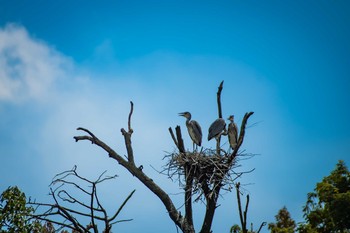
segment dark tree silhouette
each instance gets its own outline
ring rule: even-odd
[[[243,210],[242,206],[241,197],[243,195],[241,192],[240,188],[240,184],[239,182],[235,184],[237,200],[238,205],[238,209],[240,220],[240,222],[241,226],[240,226],[237,224],[233,225],[230,230],[230,233],[259,233],[261,230],[266,224],[266,222],[262,222],[258,230],[256,231],[254,231],[252,222],[250,232],[247,228],[247,220],[248,210],[250,198],[249,194],[247,195],[246,196],[246,202],[244,210]]]
[[[74,232],[87,233],[91,232],[98,233],[98,222],[103,226],[103,232],[107,233],[111,232],[112,226],[117,223],[126,221],[130,221],[133,219],[117,220],[119,214],[125,205],[136,191],[134,189],[124,201],[115,213],[110,216],[109,215],[103,205],[97,192],[97,185],[110,179],[114,179],[117,175],[105,177],[105,172],[100,175],[97,180],[93,181],[79,175],[76,170],[76,165],[71,170],[65,171],[55,176],[50,186],[50,194],[54,200],[53,204],[37,202],[38,201],[29,199],[28,204],[35,208],[35,213],[31,214],[31,218],[47,223],[45,228],[48,229],[54,225],[59,227],[53,232],[65,229],[70,229]]]
[[[127,154],[126,159],[87,129],[80,127],[77,129],[86,133],[87,135],[73,137],[77,141],[87,140],[105,150],[109,157],[115,160],[140,181],[162,201],[172,221],[185,233],[194,233],[195,229],[193,221],[193,207],[192,209],[193,196],[196,200],[203,199],[206,206],[205,214],[200,231],[202,233],[210,233],[214,215],[221,190],[232,190],[235,180],[245,172],[237,173],[235,170],[238,166],[239,150],[244,140],[246,125],[249,118],[254,112],[249,112],[244,115],[241,125],[237,146],[234,151],[225,151],[220,146],[220,136],[215,150],[207,149],[203,148],[199,151],[186,151],[185,148],[180,126],[176,126],[174,135],[172,128],[168,128],[172,138],[177,148],[176,152],[166,155],[168,161],[163,172],[165,172],[170,178],[177,177],[180,182],[180,186],[184,189],[184,215],[176,208],[173,202],[165,190],[158,186],[153,179],[147,176],[142,167],[136,164],[131,139],[133,131],[131,123],[134,105],[132,101],[128,121],[128,127],[126,131],[123,127],[120,131],[124,137]],[[221,98],[221,92],[223,88],[223,82],[221,82],[217,93],[218,117],[222,119]]]

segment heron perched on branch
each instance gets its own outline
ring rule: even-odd
[[[189,112],[183,112],[178,114],[180,115],[178,116],[183,116],[187,119],[186,122],[186,126],[188,130],[188,132],[193,142],[193,148],[195,143],[197,146],[201,146],[202,138],[202,132],[201,127],[197,121],[193,120],[191,120],[191,113]]]
[[[234,115],[230,115],[228,119],[230,122],[228,126],[228,137],[230,146],[234,151],[236,147],[238,142],[238,129],[236,123],[234,121]]]
[[[224,119],[222,118],[218,118],[218,119],[214,121],[211,125],[209,129],[208,136],[208,141],[215,137],[216,141],[225,131],[225,128],[226,124]]]

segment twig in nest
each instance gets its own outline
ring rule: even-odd
[[[186,180],[190,177],[193,179],[192,189],[192,193],[199,196],[194,200],[198,200],[205,196],[202,194],[215,189],[217,185],[222,185],[223,188],[227,190],[231,190],[235,179],[241,175],[232,170],[237,167],[235,162],[227,163],[230,158],[229,154],[225,152],[223,156],[217,155],[215,150],[210,150],[208,149],[200,151],[181,153],[176,152],[166,155],[168,162],[165,166],[163,172],[173,181],[175,176],[182,187],[185,187]],[[204,192],[203,190],[203,186],[209,188]]]

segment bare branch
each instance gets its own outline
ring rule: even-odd
[[[131,107],[128,119],[128,131],[127,133],[123,127],[121,130],[123,137],[124,135],[126,150],[127,148],[128,160],[129,162],[133,164],[135,164],[134,161],[133,149],[132,147],[131,136],[133,132],[133,130],[131,127],[131,118],[133,111],[133,103],[134,102],[130,101],[131,105]]]
[[[218,88],[217,97],[218,114],[218,118],[223,118],[222,115],[221,98],[221,94],[223,87],[223,85],[224,81],[222,81],[219,86]],[[217,154],[220,154],[220,149],[221,135],[224,134],[224,136],[226,132],[223,132],[221,133],[217,136],[215,137],[217,138],[216,141],[216,148]],[[226,131],[226,129],[224,130]]]
[[[55,179],[57,180],[53,181],[52,185],[54,185],[56,183],[62,183],[62,185],[66,184],[74,186],[78,189],[85,193],[86,194],[90,195],[90,193],[82,188],[80,186],[73,182],[67,181],[63,179]]]
[[[93,138],[97,138],[94,134],[87,129],[80,127],[78,127],[77,130],[81,130],[86,132],[87,133]]]
[[[232,162],[237,155],[238,152],[243,142],[245,134],[245,130],[247,122],[250,116],[254,114],[254,112],[249,112],[245,114],[243,119],[242,122],[240,131],[240,135],[239,136],[237,145],[235,149],[230,156],[229,163],[233,163]]]
[[[261,230],[263,226],[264,226],[268,223],[266,222],[262,222],[257,232],[258,233],[260,233]]]
[[[76,170],[77,166],[75,164],[72,169],[64,171],[55,175],[53,178],[53,180],[50,185],[54,182],[55,179],[56,181],[56,177],[58,177],[62,176],[62,177],[60,178],[63,179],[70,175],[71,172]],[[62,175],[63,175],[64,175],[63,177]]]
[[[94,182],[97,184],[103,182],[107,180],[114,179],[117,177],[118,177],[118,175],[108,176],[107,176],[103,178],[102,177],[102,176],[106,171],[104,173],[100,175],[100,177]]]
[[[94,184],[93,183],[92,190],[90,197],[90,209],[91,223],[93,227],[95,233],[96,231],[97,233],[97,226],[96,226],[94,218],[95,218],[94,213],[94,196],[96,195],[94,195],[96,191],[96,185]]]
[[[136,190],[133,190],[124,201],[117,211],[109,220],[110,222],[114,220],[119,214],[125,205],[129,200],[132,196]]]
[[[92,145],[94,142],[94,138],[89,136],[75,136],[74,138],[76,142],[77,142],[81,140],[87,140],[91,141]]]
[[[247,215],[249,203],[250,197],[249,199],[249,195],[246,196],[246,202],[245,209],[242,213],[242,206],[240,196],[240,184],[239,182],[235,185],[236,189],[237,201],[238,203],[239,213],[241,224],[242,231],[243,233],[247,233],[248,232],[247,227]]]
[[[69,194],[66,190],[61,190],[58,192],[58,196],[62,201],[72,203],[70,204],[74,204],[76,203],[86,208],[89,208],[89,206],[83,203]],[[62,193],[66,195],[67,195],[68,198],[64,197],[63,197]]]
[[[34,215],[30,216],[34,218],[34,219],[43,221],[53,223],[51,224],[55,224],[62,227],[63,228],[68,228],[72,230],[76,230],[72,225],[63,223],[61,222],[46,218],[46,217],[47,216],[43,217],[36,215]],[[59,230],[61,229],[56,229]],[[81,232],[80,230],[79,232]]]
[[[112,225],[113,224],[108,222],[108,217],[107,213],[105,209],[101,204],[98,197],[97,193],[97,189],[95,192],[96,193],[94,193],[97,204],[97,205],[99,209],[103,214],[104,215],[103,220],[104,218],[105,229],[110,229]]]
[[[58,204],[57,200],[53,194],[54,199],[56,203],[55,207],[58,209],[58,214],[60,215],[69,221],[74,225],[74,228],[80,232],[85,232],[87,231],[84,226],[81,225],[66,209],[62,207]],[[84,229],[84,231],[82,230],[80,229]]]
[[[133,131],[131,127],[131,118],[133,111],[133,107],[134,105],[132,101],[130,101],[131,107],[128,119],[128,131],[131,135]]]
[[[92,142],[93,143],[94,143],[103,149],[108,153],[109,157],[110,157],[118,161],[119,164],[123,165],[123,166],[128,164],[128,162],[121,156],[112,149],[106,144],[100,140],[96,138],[95,137],[95,141],[92,137],[86,136],[75,136],[74,139],[76,139],[76,143],[77,142],[81,140],[87,140]]]
[[[176,135],[170,126],[169,130],[170,134],[179,152],[168,155],[169,161],[166,166],[167,166],[161,173],[168,175],[169,178],[177,182],[184,190],[184,197],[185,216],[183,217],[180,212],[175,207],[168,194],[162,189],[139,168],[135,165],[131,137],[133,131],[131,127],[131,119],[133,111],[133,103],[131,102],[131,107],[128,119],[128,132],[124,128],[120,129],[125,140],[125,144],[127,151],[127,159],[125,159],[89,131],[82,128],[77,128],[84,131],[89,134],[85,136],[75,136],[74,138],[77,142],[81,140],[87,140],[97,145],[106,151],[110,157],[114,159],[140,181],[160,199],[166,208],[170,217],[178,228],[187,233],[194,233],[192,202],[192,196],[198,196],[195,201],[200,200],[206,203],[206,211],[202,227],[200,233],[210,233],[211,227],[221,189],[229,191],[234,187],[234,181],[247,172],[238,172],[234,169],[239,167],[238,162],[242,152],[238,153],[240,147],[243,143],[247,121],[253,112],[246,113],[242,121],[240,133],[236,147],[232,152],[221,149],[220,144],[220,134],[216,150],[204,151],[186,152],[181,133],[180,125],[175,127]],[[243,230],[246,232],[246,220],[249,202],[249,196],[247,196],[247,203],[243,212],[239,195],[239,186],[236,186],[240,211],[241,224],[245,226]],[[222,81],[218,88],[217,94],[218,116],[222,118],[221,96],[224,81]],[[113,220],[119,213],[123,207],[123,204],[110,220]],[[96,195],[97,205],[102,208]],[[227,135],[226,130],[221,135]]]
[[[238,204],[239,214],[242,230],[244,232],[246,232],[246,227],[245,218],[244,220],[242,209],[240,196],[240,192],[239,187],[240,189],[240,185],[239,181],[236,185],[236,190],[237,200]]]
[[[181,130],[180,126],[176,126],[176,133],[178,145],[178,148],[181,153],[185,153],[185,149],[184,144],[182,137]]]
[[[219,86],[218,89],[217,96],[218,112],[218,118],[222,118],[222,114],[221,103],[221,94],[223,87],[223,85],[224,81],[222,81]]]
[[[122,220],[119,220],[111,223],[110,225],[113,225],[117,223],[124,222],[128,222],[134,220],[132,219],[126,219]]]
[[[179,213],[167,193],[163,190],[151,179],[131,161],[127,161],[102,141],[97,138],[94,139],[90,137],[83,137],[75,136],[76,141],[84,140],[88,140],[93,142],[107,152],[110,157],[116,160],[121,165],[129,171],[132,175],[136,177],[160,199],[163,203],[167,210],[170,217],[174,222],[178,226],[182,229],[182,219],[179,214]]]
[[[249,197],[249,193],[246,197],[246,204],[245,209],[243,214],[244,218],[244,223],[246,227],[247,221],[247,215],[249,203],[250,198]]]
[[[104,232],[110,232],[111,226],[120,221],[114,221],[117,215],[116,213],[111,219],[108,219],[107,213],[101,204],[97,194],[97,184],[103,181],[113,178],[117,176],[107,177],[102,176],[106,173],[104,172],[100,175],[96,181],[91,181],[79,175],[76,171],[76,166],[74,166],[72,170],[65,171],[56,175],[55,178],[51,184],[51,186],[58,184],[59,188],[54,189],[50,186],[50,194],[54,200],[53,204],[40,203],[38,202],[29,200],[28,204],[34,206],[37,212],[40,206],[42,210],[47,210],[40,214],[33,214],[32,218],[40,220],[44,220],[61,226],[61,228],[68,228],[80,232],[98,232],[97,223],[96,221],[101,221],[105,223],[105,228]],[[89,198],[90,202],[88,205],[81,201],[69,194],[69,192],[65,189],[61,189],[64,187],[72,187],[84,194]],[[69,178],[76,178],[90,185],[91,191],[86,190],[82,186],[75,182],[67,180]],[[75,210],[75,208],[69,208],[60,204],[61,201],[79,205],[84,209],[81,211]],[[79,217],[79,216],[89,220],[90,222],[86,227],[75,217]],[[131,197],[131,194],[119,209],[117,213],[124,207],[126,203]],[[66,221],[61,222],[57,220],[58,215]],[[103,216],[99,216],[102,212]],[[63,186],[65,184],[68,186]]]
[[[173,132],[172,128],[170,126],[168,129],[170,133],[175,145],[178,147],[178,143]]]

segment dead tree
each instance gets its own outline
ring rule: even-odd
[[[192,198],[195,197],[195,201],[204,198],[206,206],[206,211],[200,231],[200,233],[210,233],[219,195],[222,189],[231,190],[235,179],[244,173],[237,173],[233,170],[238,166],[237,162],[238,152],[244,140],[245,130],[248,119],[254,112],[250,112],[246,113],[242,122],[237,147],[231,152],[225,151],[221,149],[217,152],[217,150],[203,149],[199,152],[195,151],[186,151],[182,137],[180,125],[176,127],[176,136],[171,128],[168,129],[178,150],[175,152],[166,156],[170,159],[166,165],[166,170],[170,178],[174,176],[178,176],[182,182],[184,191],[184,204],[185,210],[183,216],[175,206],[169,195],[150,178],[146,175],[141,166],[136,165],[132,145],[131,137],[133,133],[131,126],[131,119],[134,105],[131,101],[131,107],[128,119],[128,129],[121,128],[121,132],[124,137],[127,154],[127,158],[125,158],[106,144],[87,129],[81,127],[76,130],[86,131],[87,135],[74,137],[75,141],[87,140],[105,150],[110,158],[114,159],[140,181],[159,198],[164,205],[171,219],[175,224],[179,228],[185,233],[194,233],[195,229],[193,221]],[[222,117],[221,102],[221,93],[223,86],[223,81],[219,87],[217,95],[219,117]]]
[[[193,224],[192,221],[192,197],[195,196],[195,200],[198,200],[202,198],[206,205],[206,210],[200,233],[207,233],[211,232],[212,221],[217,207],[218,198],[221,190],[224,189],[231,191],[235,180],[246,172],[237,173],[234,168],[238,167],[237,160],[236,160],[240,146],[242,145],[245,133],[245,127],[248,119],[254,112],[245,113],[241,126],[240,134],[237,146],[233,152],[224,151],[220,146],[220,136],[217,141],[217,145],[215,150],[205,149],[198,152],[196,151],[190,152],[185,150],[180,127],[176,126],[176,138],[171,128],[169,130],[174,142],[178,149],[178,151],[169,155],[169,161],[167,165],[167,171],[170,178],[177,176],[179,181],[183,181],[184,185],[182,185],[185,191],[185,217],[189,223]],[[221,98],[221,92],[223,88],[223,82],[221,82],[217,93],[218,117],[222,119]]]
[[[133,220],[132,219],[118,220],[116,219],[123,208],[135,192],[135,190],[132,191],[113,215],[109,216],[106,210],[103,206],[97,193],[97,185],[108,180],[113,179],[117,176],[104,177],[105,172],[100,175],[96,181],[91,181],[79,175],[76,170],[76,165],[73,169],[57,174],[50,185],[50,191],[49,195],[53,198],[54,202],[53,204],[43,203],[35,201],[29,200],[28,204],[34,207],[35,213],[29,217],[43,222],[52,229],[50,232],[59,231],[63,229],[70,229],[74,232],[85,233],[98,232],[98,222],[102,225],[105,233],[111,232],[112,226],[117,223]],[[72,188],[79,193],[77,194],[73,194],[71,189]],[[54,230],[53,225],[58,226],[57,230]],[[84,197],[86,198],[87,202],[84,202]]]

